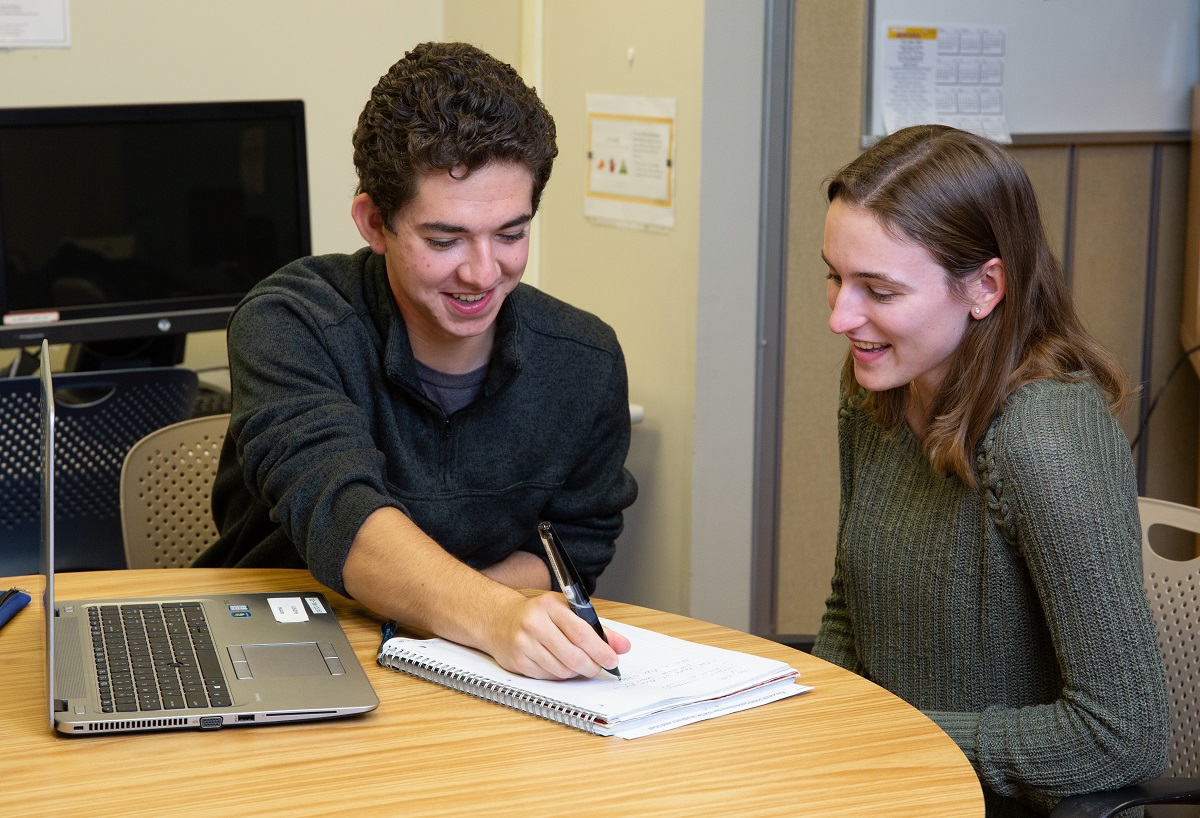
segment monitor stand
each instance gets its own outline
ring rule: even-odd
[[[183,362],[186,334],[181,334],[125,339],[119,339],[71,344],[68,353],[65,367],[66,371],[98,371],[116,369],[177,366]]]
[[[170,335],[130,339],[122,339],[70,344],[63,371],[72,372],[91,372],[150,367],[169,367],[182,365],[187,334]],[[231,396],[227,389],[201,382],[192,413],[194,417],[231,412]],[[100,397],[96,390],[75,390],[72,394],[56,392],[56,396],[68,403],[89,403]]]

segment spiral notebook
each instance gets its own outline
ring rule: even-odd
[[[606,626],[623,634],[631,641],[631,650],[620,657],[621,679],[602,674],[597,678],[559,681],[536,680],[507,672],[485,653],[441,639],[392,638],[383,644],[377,658],[380,664],[495,703],[595,734],[631,739],[762,705],[805,692],[812,688],[797,683],[797,671],[780,661],[683,640],[625,624],[602,620]]]

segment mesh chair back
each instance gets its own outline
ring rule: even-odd
[[[1165,525],[1200,534],[1200,509],[1150,498],[1138,498],[1143,534],[1143,558],[1145,587],[1150,601],[1165,662],[1172,721],[1172,747],[1168,777],[1200,777],[1200,634],[1200,556],[1184,561],[1168,559],[1155,552],[1150,545],[1149,531],[1153,525]]]
[[[217,530],[211,511],[212,486],[229,421],[228,413],[183,421],[153,432],[133,446],[126,457],[122,471],[120,500],[126,559],[129,568],[159,568],[188,567],[197,555],[217,539]]]
[[[150,368],[61,374],[54,377],[57,409],[55,494],[56,506],[56,567],[60,570],[122,569],[125,565],[119,510],[120,467],[129,448],[152,430],[189,418],[198,388],[197,374],[184,368]],[[0,518],[0,576],[40,573],[41,465],[40,380],[36,377],[0,378]]]

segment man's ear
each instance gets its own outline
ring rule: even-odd
[[[368,194],[362,193],[355,197],[351,206],[351,215],[361,235],[375,253],[383,254],[387,248],[383,233],[385,229],[381,213]]]
[[[974,295],[971,312],[973,318],[982,319],[988,316],[1002,301],[1006,293],[1006,275],[1003,262],[998,258],[993,258],[984,264],[980,269],[974,288]]]

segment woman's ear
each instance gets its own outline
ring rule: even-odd
[[[976,319],[982,319],[988,316],[1003,299],[1006,292],[1006,278],[1004,264],[999,258],[992,258],[981,267],[973,289],[974,294],[971,312],[971,316]]]
[[[383,234],[384,227],[381,213],[368,194],[362,193],[354,198],[351,208],[351,215],[361,235],[375,253],[382,254],[386,251],[386,243]]]

